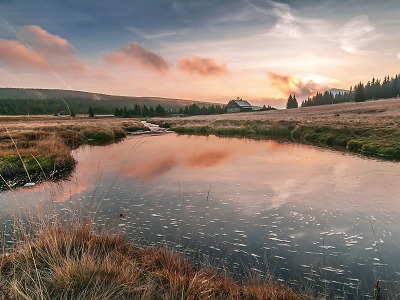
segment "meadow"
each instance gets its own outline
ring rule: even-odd
[[[163,118],[153,119],[153,122],[183,134],[215,134],[219,136],[239,136],[253,138],[262,138],[283,139],[343,150],[367,156],[396,160],[400,159],[400,99],[389,99],[360,103],[349,103],[319,106],[286,110],[240,113],[220,115],[177,118]]]

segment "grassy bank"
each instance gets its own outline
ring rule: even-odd
[[[400,99],[390,99],[360,103],[350,103],[276,111],[229,114],[223,115],[180,118],[155,119],[153,122],[170,128],[178,133],[187,134],[199,134],[203,135],[214,134],[221,136],[237,136],[253,138],[263,138],[282,139],[340,149],[363,155],[388,159],[400,160]]]
[[[90,225],[83,223],[65,226],[59,223],[43,225],[41,221],[30,234],[18,231],[17,240],[7,254],[0,256],[0,299],[255,299],[306,299],[289,288],[270,279],[262,281],[254,279],[244,283],[239,283],[226,275],[217,273],[210,267],[197,267],[186,259],[165,248],[141,247],[129,243],[123,235],[110,233],[96,234]]]
[[[0,117],[0,124],[1,128],[0,135],[0,189],[5,189],[15,185],[19,185],[28,182],[34,182],[57,178],[64,175],[74,168],[75,161],[71,154],[71,150],[83,144],[101,144],[113,142],[125,137],[128,132],[147,129],[138,121],[113,118],[100,118],[96,119],[84,118],[63,118],[47,116],[33,117],[21,116],[19,117]]]

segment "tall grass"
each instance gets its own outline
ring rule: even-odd
[[[14,241],[7,253],[0,256],[0,299],[307,299],[304,295],[297,294],[291,289],[281,284],[273,282],[271,278],[262,281],[256,277],[244,283],[239,283],[226,275],[217,273],[209,266],[199,267],[166,248],[144,247],[130,243],[122,233],[112,231],[96,233],[91,220],[84,221],[75,219],[62,222],[58,218],[52,222],[41,219],[21,225],[17,222],[14,226]]]

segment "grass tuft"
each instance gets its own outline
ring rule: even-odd
[[[25,233],[18,235],[19,240],[6,255],[0,256],[0,299],[306,299],[303,295],[297,294],[291,289],[270,279],[263,281],[254,278],[245,283],[239,283],[226,275],[217,273],[209,267],[199,267],[166,248],[142,247],[131,244],[124,235],[108,232],[100,234],[95,233],[90,222],[74,222],[64,225],[57,221],[52,224],[39,223],[30,234]]]

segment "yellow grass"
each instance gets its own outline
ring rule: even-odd
[[[41,221],[34,227],[34,235],[19,230],[18,241],[7,254],[0,256],[0,299],[195,299],[306,299],[305,295],[297,294],[288,287],[268,279],[264,281],[253,279],[245,283],[239,283],[226,275],[217,273],[209,267],[195,267],[192,263],[176,254],[166,248],[141,247],[132,244],[121,234],[108,232],[96,234],[89,222],[73,222],[68,225],[64,225],[57,221],[52,224]]]

